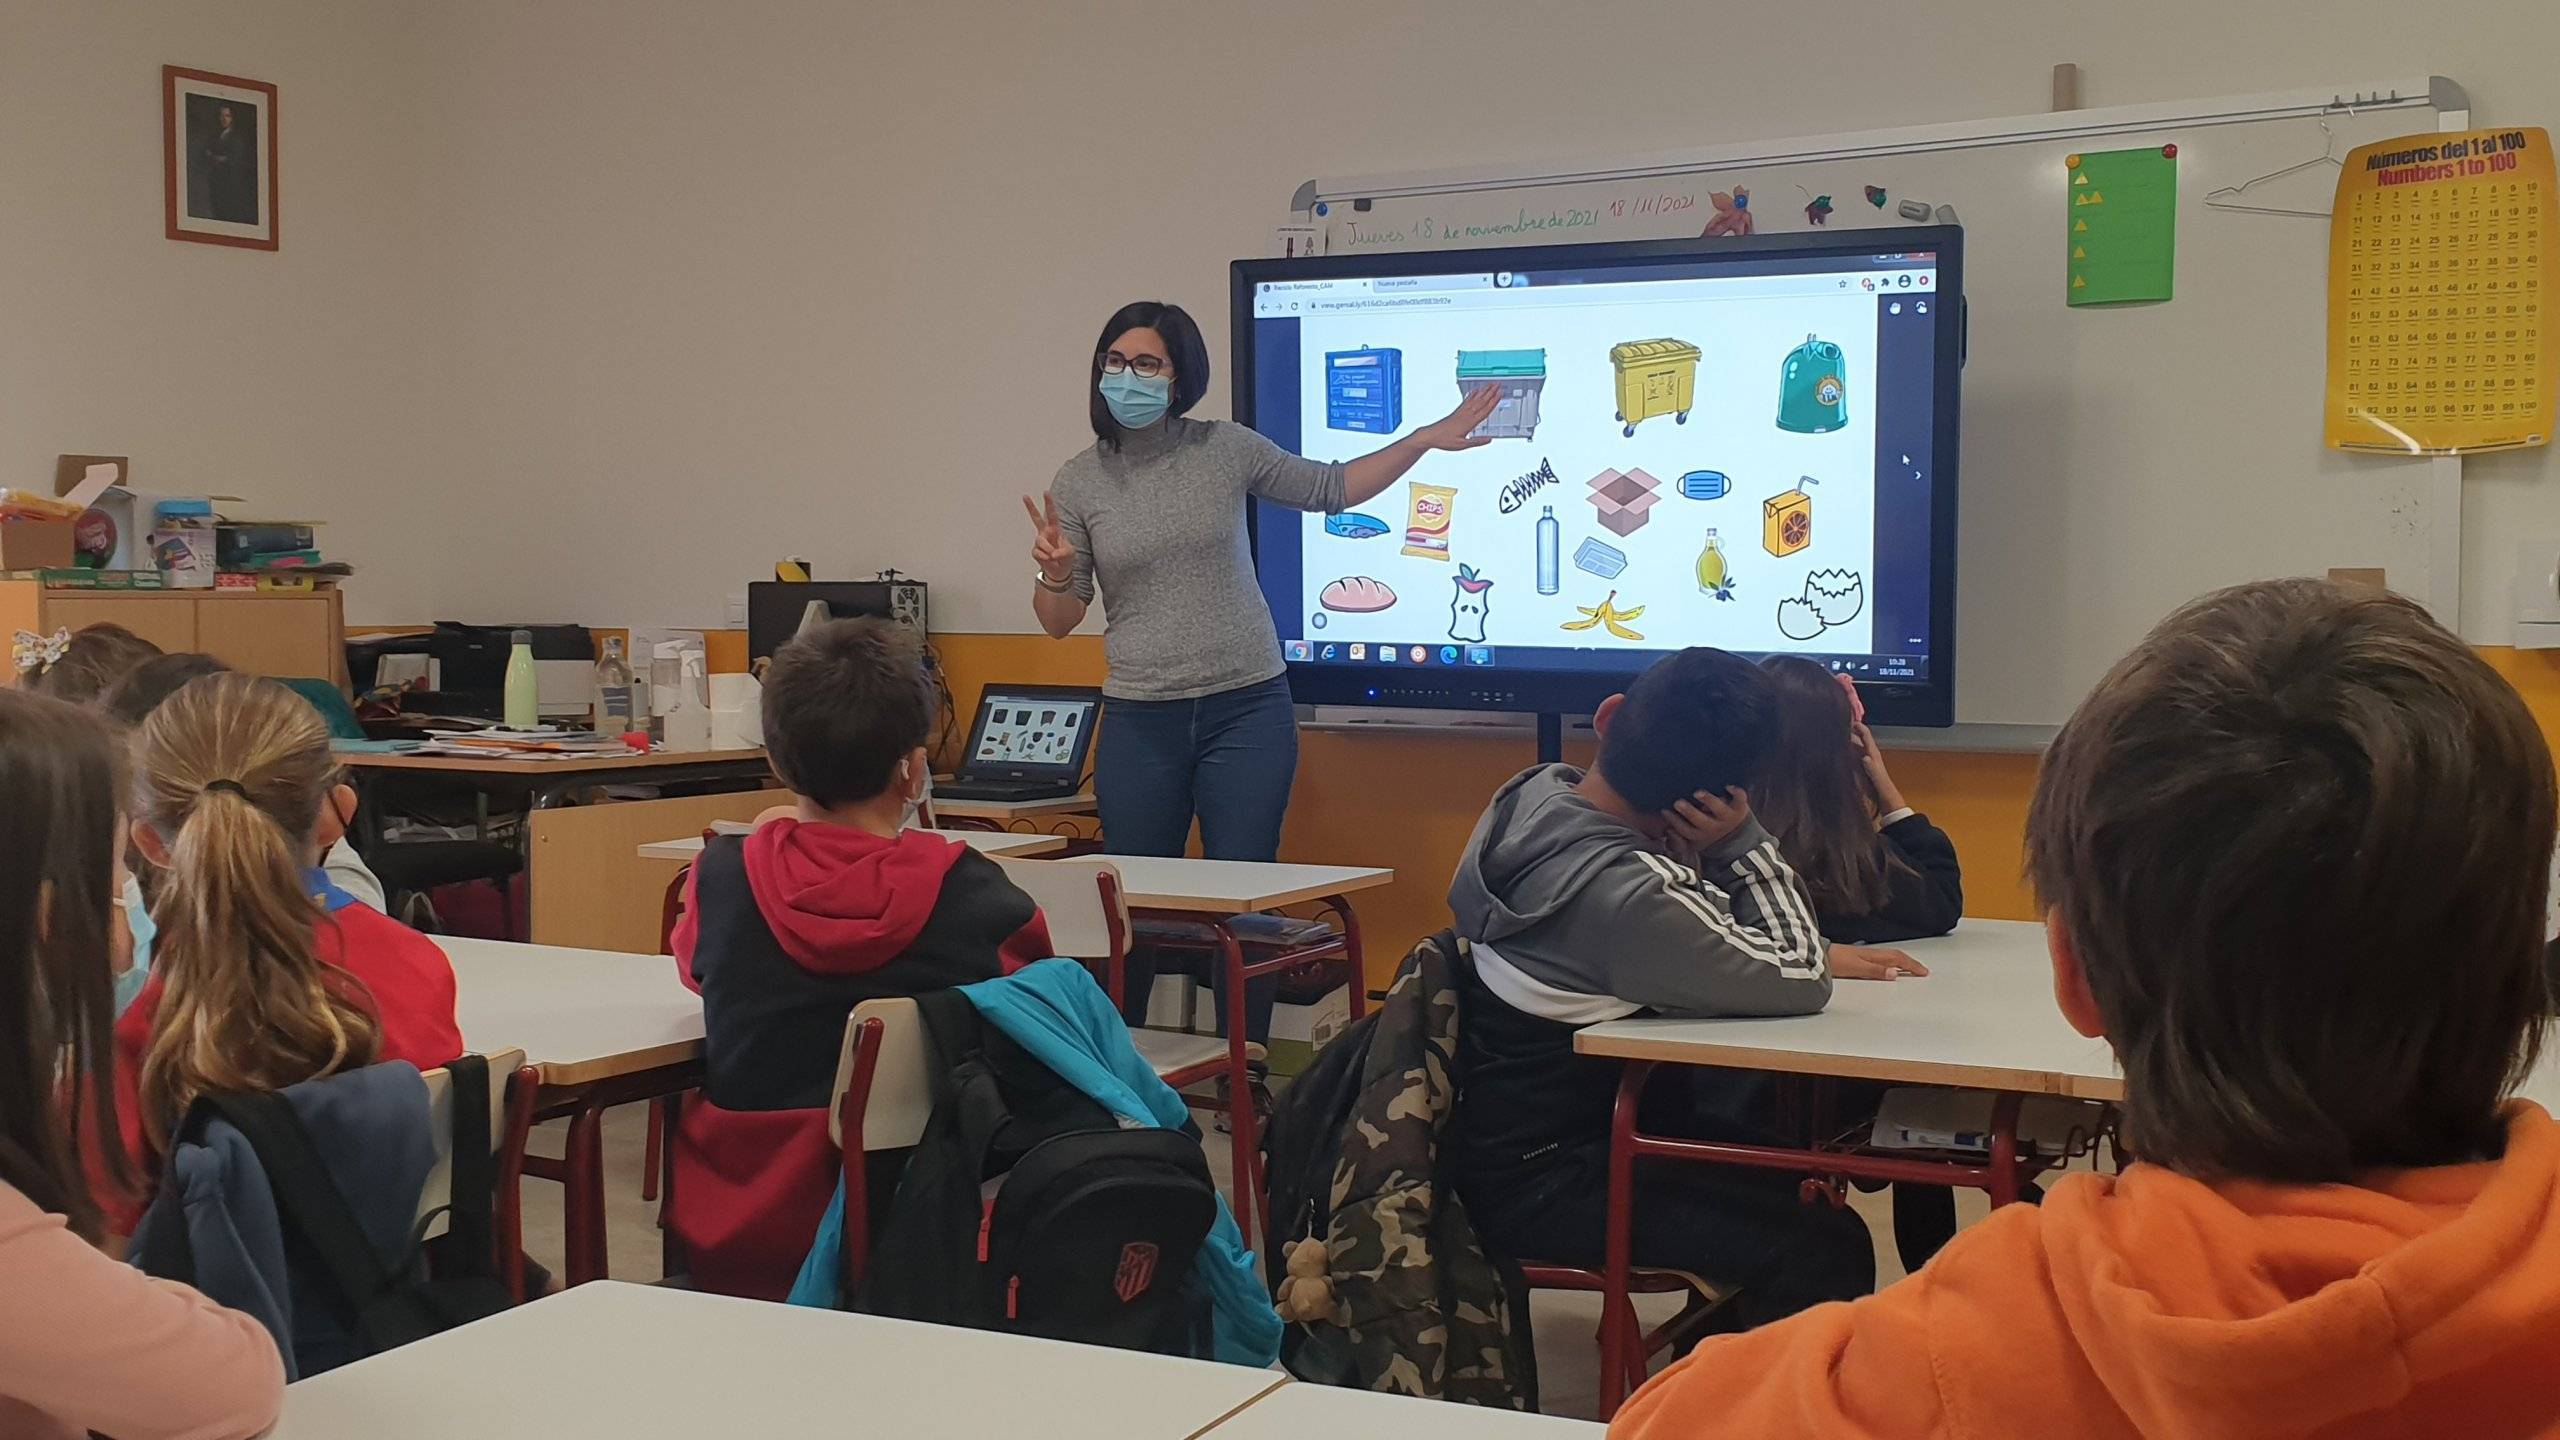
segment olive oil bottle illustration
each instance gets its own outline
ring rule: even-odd
[[[1717,599],[1730,601],[1735,584],[1717,530],[1710,527],[1706,532],[1703,546],[1695,566],[1695,573],[1701,592]]]

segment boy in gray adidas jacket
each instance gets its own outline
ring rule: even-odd
[[[1523,772],[1497,792],[1475,830],[1450,887],[1451,910],[1475,960],[1460,1011],[1461,1092],[1453,1151],[1461,1193],[1489,1247],[1518,1259],[1595,1266],[1602,1260],[1607,1138],[1618,1065],[1572,1053],[1577,1028],[1630,1015],[1776,1015],[1818,1012],[1831,995],[1825,950],[1806,890],[1749,810],[1745,788],[1778,737],[1775,700],[1759,667],[1718,649],[1692,648],[1658,662],[1594,715],[1601,751],[1591,771],[1555,764]],[[1739,1327],[1873,1289],[1873,1246],[1855,1214],[1797,1202],[1797,1176],[1724,1167],[1650,1165],[1638,1168],[1632,1248],[1636,1264],[1688,1270],[1744,1291],[1726,1310]],[[1686,1071],[1664,1074],[1648,1093],[1647,1123],[1712,1138],[1759,1138],[1750,1123],[1761,1088],[1747,1076]]]

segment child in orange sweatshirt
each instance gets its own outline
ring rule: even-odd
[[[2541,961],[2555,801],[2552,758],[2521,699],[2463,643],[2399,597],[2299,580],[2249,584],[2203,598],[2168,618],[2098,685],[2047,754],[2027,828],[2028,866],[2045,912],[2058,1004],[2075,1028],[2111,1040],[2126,1074],[2126,1138],[2139,1159],[2119,1176],[2070,1175],[2038,1207],[2010,1206],[1955,1240],[1920,1274],[1864,1301],[1822,1307],[1749,1334],[1708,1341],[1633,1397],[1612,1428],[1617,1436],[2204,1437],[2560,1436],[2560,1129],[2540,1106],[2509,1097],[2537,1059],[2548,996]]]

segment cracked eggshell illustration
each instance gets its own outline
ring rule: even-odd
[[[1803,598],[1819,615],[1825,628],[1840,626],[1856,618],[1864,606],[1863,577],[1850,569],[1814,570],[1808,577]]]
[[[1783,635],[1792,640],[1802,641],[1809,640],[1822,633],[1825,628],[1821,614],[1803,599],[1790,597],[1781,600],[1778,604],[1776,614],[1777,625]]]

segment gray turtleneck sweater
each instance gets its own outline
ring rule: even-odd
[[[1301,511],[1337,512],[1344,506],[1345,467],[1292,456],[1247,426],[1177,417],[1143,431],[1125,431],[1117,454],[1098,443],[1062,465],[1051,487],[1065,536],[1077,552],[1074,593],[1090,603],[1098,585],[1106,595],[1106,695],[1126,701],[1188,700],[1253,685],[1284,673],[1272,617],[1256,581],[1248,545],[1244,505],[1249,494]]]

